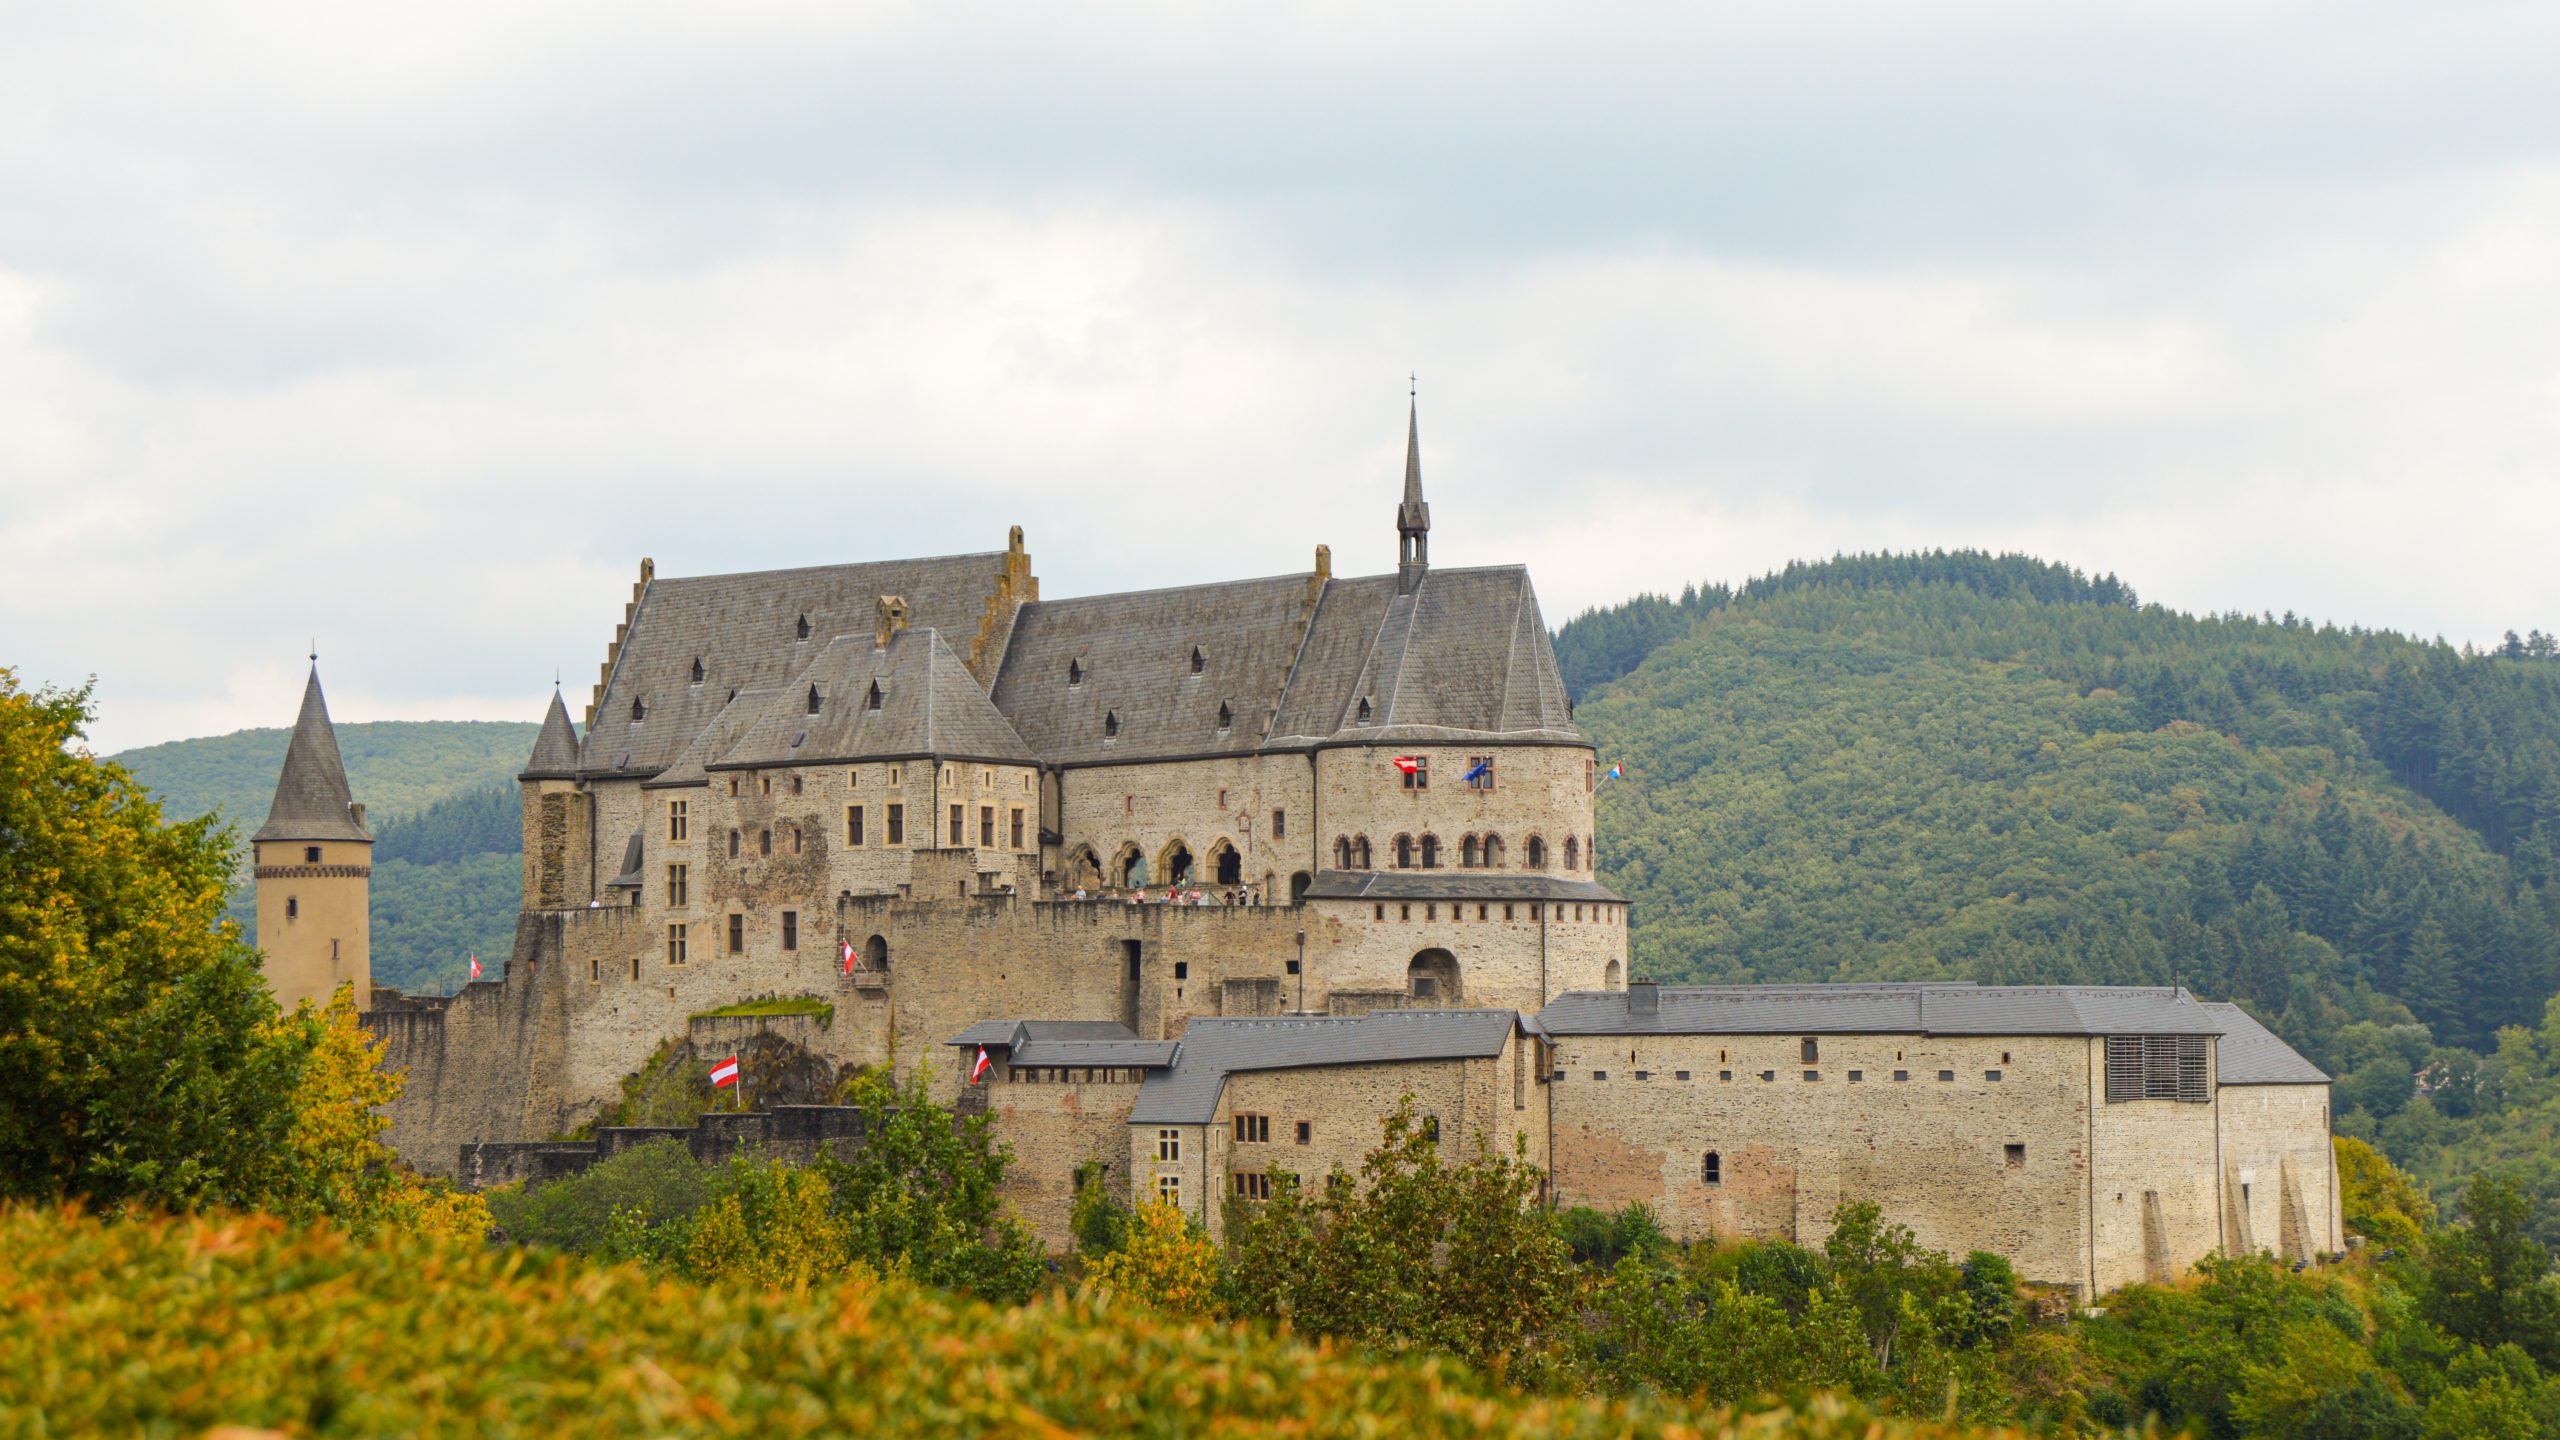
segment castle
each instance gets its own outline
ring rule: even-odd
[[[1576,724],[1525,568],[1433,569],[1416,420],[1410,418],[1394,573],[1337,578],[1326,546],[1300,575],[1045,601],[1018,527],[998,553],[669,579],[644,561],[579,727],[557,693],[523,775],[524,905],[506,969],[450,998],[378,995],[366,1017],[408,1079],[390,1138],[420,1168],[490,1181],[534,1144],[596,1118],[668,1040],[774,1035],[830,1067],[925,1065],[936,1095],[989,1110],[1016,1155],[1011,1198],[1051,1243],[1062,1243],[1076,1171],[1097,1163],[1117,1194],[1176,1202],[1218,1231],[1225,1200],[1266,1195],[1272,1174],[1355,1165],[1405,1095],[1445,1145],[1524,1147],[1562,1203],[1649,1202],[1677,1234],[1822,1236],[1837,1203],[1874,1198],[1933,1247],[2008,1253],[2027,1278],[2095,1294],[2225,1249],[2270,1248],[2303,1260],[2341,1247],[2324,1077],[2243,1014],[2176,991],[1951,985],[1666,989],[1627,981],[1628,902],[1596,878],[1598,756]],[[331,743],[326,764],[289,762],[260,852],[261,922],[280,996],[363,976],[362,942],[324,971],[304,930],[266,928],[268,888],[352,883],[360,914],[362,833]],[[813,997],[831,1016],[712,1013],[756,997]],[[327,740],[315,674],[293,753]],[[322,852],[268,874],[269,837]]]

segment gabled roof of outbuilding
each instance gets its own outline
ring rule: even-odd
[[[353,815],[351,795],[315,665],[311,669],[266,821],[252,836],[253,842],[280,840],[371,842],[372,837]]]
[[[556,689],[536,744],[520,778],[524,780],[574,778],[578,769],[579,741],[561,693]]]
[[[726,751],[707,763],[713,769],[763,765],[839,763],[873,758],[942,756],[1032,764],[1036,758],[935,629],[909,629],[892,636],[886,649],[875,648],[872,634],[840,636],[828,643],[814,662],[765,700]],[[808,697],[813,687],[819,698],[817,713],[809,713]],[[875,685],[881,698],[877,711],[868,703]]]
[[[1536,1017],[1540,1030],[1552,1035],[1797,1033],[1815,1034],[1888,1033],[1960,1035],[2081,1035],[2220,1034],[2222,1026],[2191,994],[2150,987],[1981,986],[1967,984],[1660,987],[1654,1014],[1633,1014],[1628,991],[1579,991],[1560,996]]]
[[[1380,1011],[1359,1017],[1195,1018],[1186,1026],[1171,1068],[1149,1074],[1132,1109],[1130,1124],[1204,1124],[1213,1121],[1228,1075],[1238,1072],[1492,1057],[1500,1054],[1520,1025],[1520,1016],[1509,1010],[1414,1011]]]
[[[904,596],[911,626],[974,636],[1006,557],[999,552],[691,577],[652,577],[615,659],[594,723],[581,746],[580,771],[590,775],[654,775],[672,763],[736,692],[788,684],[838,635],[872,636],[881,596]],[[646,717],[636,724],[628,717],[634,699],[644,702]],[[811,628],[807,640],[797,638],[797,624],[805,616]],[[701,683],[690,678],[696,659],[705,667]]]
[[[2226,1002],[2204,1002],[2203,1007],[2221,1027],[2221,1040],[2217,1046],[2216,1077],[2220,1085],[2269,1084],[2329,1084],[2332,1078],[2235,1004]]]
[[[1430,870],[1351,871],[1325,870],[1314,876],[1305,898],[1324,900],[1423,900],[1434,899],[1575,901],[1625,903],[1624,897],[1600,882],[1529,872],[1434,869]]]

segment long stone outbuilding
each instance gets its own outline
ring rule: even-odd
[[[410,1083],[391,1111],[393,1142],[420,1168],[448,1174],[532,1149],[603,1114],[663,1046],[740,1024],[714,1014],[752,998],[802,997],[830,1011],[769,1022],[823,1068],[925,1066],[936,1095],[990,1110],[1018,1158],[1011,1195],[1045,1238],[1063,1244],[1075,1177],[1094,1172],[1120,1197],[1178,1202],[1218,1230],[1226,1203],[1265,1195],[1277,1175],[1353,1167],[1406,1094],[1445,1146],[1518,1152],[1549,1171],[1556,1203],[1651,1203],[1677,1234],[1822,1236],[1838,1203],[1872,1198],[1935,1247],[2008,1253],[2028,1278],[2090,1292],[2180,1269],[2213,1249],[2266,1248],[2303,1258],[2339,1248],[2323,1077],[2239,1012],[2163,991],[1883,986],[1670,991],[1626,984],[1628,905],[1596,877],[1598,756],[1576,725],[1525,568],[1432,569],[1416,425],[1410,426],[1394,574],[1336,578],[1327,546],[1303,575],[1045,601],[1019,528],[992,553],[678,579],[644,563],[579,726],[557,694],[523,778],[525,903],[502,971],[446,999],[373,992],[367,1018]],[[309,755],[287,771],[300,817],[323,765]],[[306,988],[316,968],[305,945],[278,983]],[[342,777],[319,808],[346,815]]]

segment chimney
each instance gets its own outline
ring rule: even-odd
[[[875,649],[885,649],[895,635],[908,628],[908,603],[902,596],[884,595],[878,598],[875,631]]]
[[[364,827],[366,813],[364,804],[360,802],[350,802],[348,807],[352,821],[360,829]]]
[[[1631,1017],[1649,1017],[1659,1015],[1659,986],[1655,981],[1648,979],[1631,980],[1627,986],[1628,1002],[1628,1012]]]

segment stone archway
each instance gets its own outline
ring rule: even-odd
[[[1099,888],[1103,871],[1099,858],[1089,844],[1079,844],[1067,857],[1065,872],[1065,883],[1068,888]]]
[[[1241,884],[1243,880],[1241,855],[1231,841],[1221,838],[1211,846],[1207,859],[1207,869],[1213,883],[1222,886],[1233,886]]]
[[[1620,962],[1612,958],[1607,964],[1604,973],[1604,989],[1611,991],[1623,990],[1623,970]]]
[[[1185,840],[1177,838],[1168,842],[1159,856],[1158,872],[1167,886],[1179,886],[1194,883],[1197,879],[1197,866],[1193,853]]]
[[[1453,1007],[1464,1002],[1458,963],[1452,951],[1435,947],[1418,952],[1409,964],[1407,974],[1407,993],[1411,1003],[1420,1008]]]
[[[1292,874],[1290,881],[1289,904],[1296,905],[1303,903],[1306,893],[1312,884],[1313,876],[1305,871],[1297,871]],[[1270,893],[1266,890],[1266,896]]]
[[[1150,883],[1146,858],[1142,850],[1133,842],[1123,844],[1115,853],[1108,873],[1112,883],[1123,889],[1134,889]]]
[[[884,935],[875,933],[866,942],[863,950],[866,969],[884,973],[889,969],[890,955],[888,943]]]

